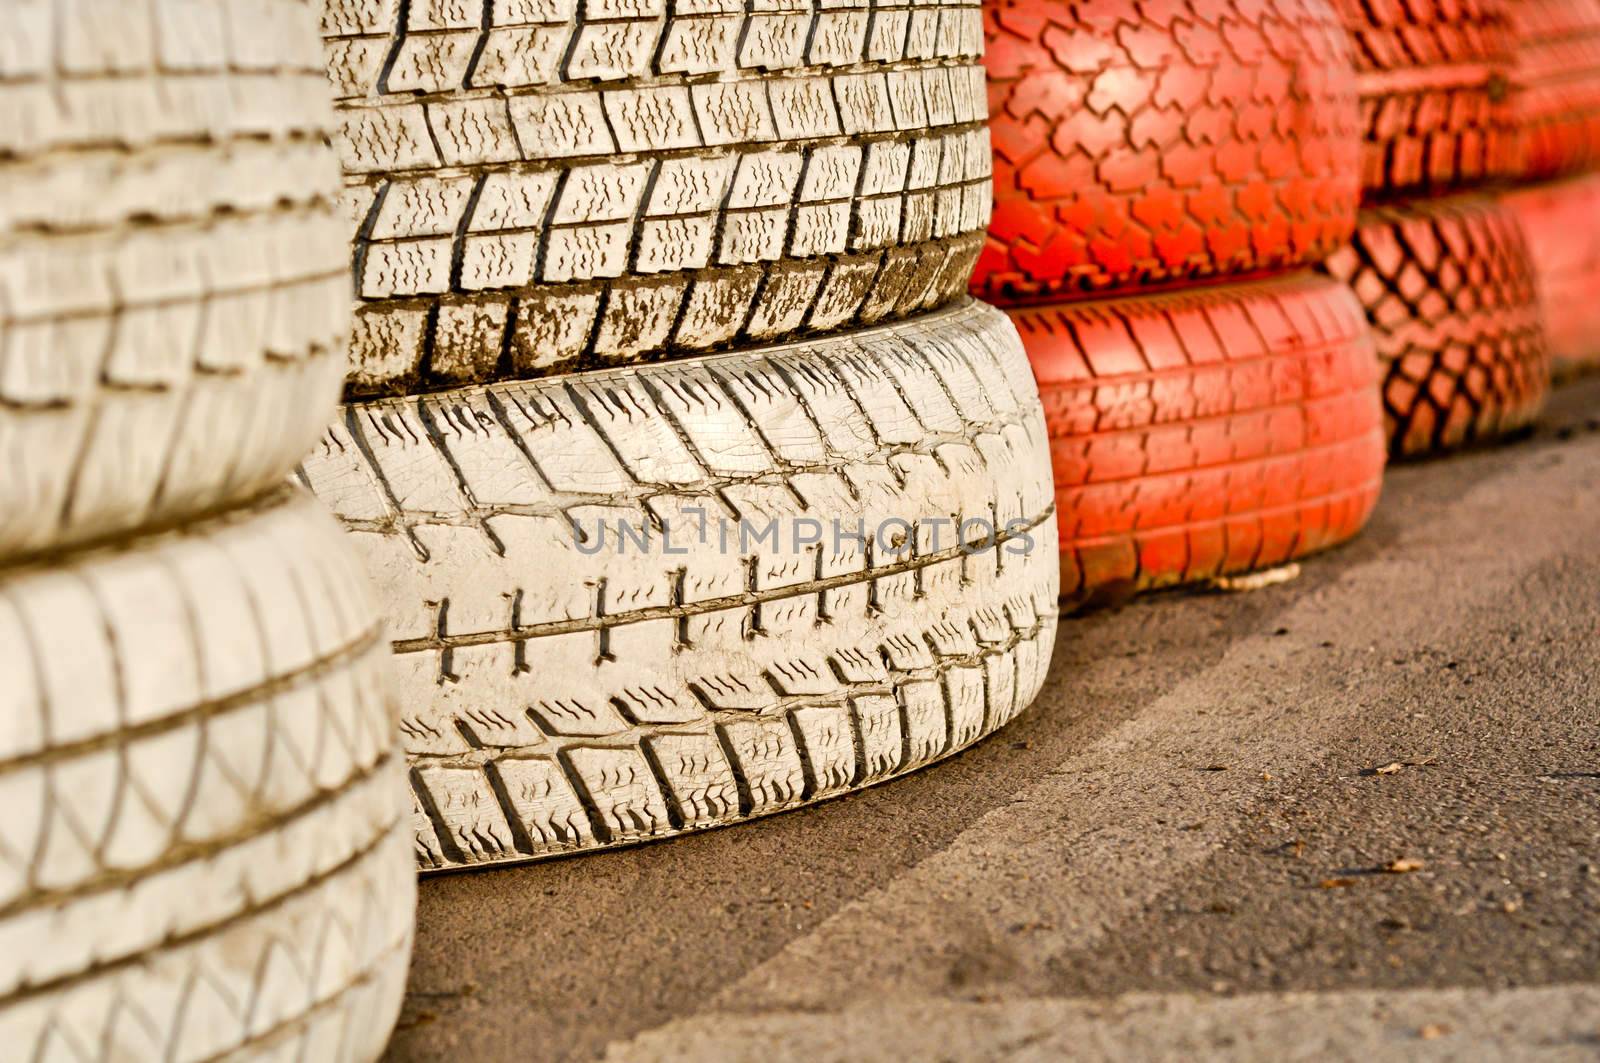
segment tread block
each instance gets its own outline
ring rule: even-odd
[[[563,755],[575,779],[582,788],[597,817],[597,827],[606,839],[612,841],[636,840],[667,832],[670,828],[665,804],[655,775],[642,752],[638,749],[577,746],[565,750]]]
[[[807,706],[793,710],[790,714],[793,730],[804,748],[804,755],[811,772],[807,797],[814,797],[845,791],[856,781],[857,751],[852,717],[849,708],[843,704]]]
[[[861,762],[865,781],[875,781],[888,777],[902,766],[903,732],[899,707],[891,695],[865,695],[852,700],[861,746]]]
[[[902,685],[899,689],[906,739],[906,764],[924,764],[953,746],[944,696],[937,680],[925,680]]]
[[[548,758],[512,757],[497,761],[489,769],[497,774],[506,794],[509,806],[536,853],[554,853],[581,848],[594,842],[594,833],[584,808],[559,764]]]
[[[509,824],[488,780],[480,769],[468,767],[437,767],[418,770],[418,779],[432,800],[438,822],[444,826],[449,842],[469,860],[480,861],[515,854],[515,844]]]
[[[754,719],[737,721],[719,726],[719,733],[731,763],[736,766],[754,812],[770,811],[799,802],[806,796],[806,781],[801,755],[789,726],[783,719]]]
[[[649,739],[648,748],[674,804],[679,819],[684,827],[709,826],[738,814],[740,807],[737,783],[722,746],[714,735],[669,733]]]

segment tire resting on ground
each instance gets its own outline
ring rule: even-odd
[[[1204,287],[1177,293],[1069,303],[1011,311],[1040,384],[1055,471],[1064,601],[1103,601],[1139,591],[1274,566],[1347,540],[1361,530],[1378,500],[1386,451],[1377,364],[1361,308],[1343,287],[1324,278],[1301,275],[1268,281]]]
[[[1556,373],[1600,365],[1600,223],[1600,175],[1586,175],[1559,181],[1530,185],[1503,193],[1502,202],[1516,217],[1528,244],[1529,256],[1534,268],[1542,316]]]
[[[396,640],[405,739],[413,773],[417,858],[424,869],[520,860],[625,843],[737,821],[871,785],[953,753],[1007,722],[1037,694],[1049,661],[1056,615],[1057,575],[1047,447],[1036,388],[1014,332],[999,312],[973,302],[888,327],[676,363],[351,405],[301,471],[303,479],[344,520],[376,578]],[[999,531],[1000,543],[980,549],[984,525],[966,527],[971,554],[957,546],[956,523],[976,519]]]
[[[0,782],[7,812],[0,838],[0,1040],[25,1058],[149,1058],[193,1060],[256,1055],[358,1061],[377,1057],[398,1013],[409,951],[415,888],[387,658],[375,602],[340,529],[303,491],[284,492],[187,528],[0,574],[0,660],[6,672]]]
[[[1543,405],[1550,378],[1549,349],[1527,245],[1514,214],[1494,199],[1480,195],[1463,195],[1366,210],[1353,243],[1327,262],[1324,270],[1351,287],[1366,311],[1385,372],[1383,395],[1392,457],[1414,457],[1443,452],[1514,431],[1529,424]]]
[[[1409,194],[1435,193],[1462,185],[1513,176],[1519,171],[1521,146],[1512,89],[1514,42],[1506,0],[1417,0],[1403,4],[1382,0],[1337,0],[1352,38],[1365,134],[1362,168],[1363,183],[1370,200]]]
[[[1269,0],[1265,3],[1107,0],[1070,4],[1007,1],[986,7],[990,111],[995,152],[995,215],[973,283],[973,294],[1007,302],[1025,302],[1076,291],[1097,291],[1287,269],[1319,260],[1345,242],[1353,229],[1360,196],[1358,173],[1361,133],[1349,45],[1340,19],[1324,0]]]
[[[1522,179],[1542,179],[1591,170],[1600,160],[1600,0],[1516,0],[1510,8],[1516,36],[1515,97]]]
[[[323,21],[330,72],[338,91],[357,307],[349,395],[391,394],[684,355],[902,317],[947,302],[963,291],[988,220],[991,157],[985,132],[980,15],[976,4],[784,5],[758,11],[727,3],[682,10],[670,2],[459,4],[450,9],[382,0],[328,0]]]
[[[164,524],[259,494],[278,483],[315,439],[338,396],[349,329],[349,286],[338,204],[339,161],[326,142],[335,122],[318,59],[315,14],[300,0],[100,5],[33,3],[9,12],[0,49],[0,456],[0,559]]]

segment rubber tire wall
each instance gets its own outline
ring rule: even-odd
[[[375,576],[395,640],[405,736],[418,803],[413,822],[423,869],[514,861],[633,842],[763,815],[871,785],[953,753],[1006,723],[1038,693],[1051,655],[1058,584],[1048,451],[1036,388],[1014,331],[999,311],[971,302],[897,325],[735,354],[348,406],[301,476],[345,522]],[[1002,538],[968,554],[958,546],[957,527],[967,519],[986,521]],[[778,520],[778,541],[740,540],[735,520]],[[795,520],[818,520],[821,544],[803,544]],[[622,538],[619,521],[651,537],[649,550]],[[964,540],[976,548],[987,533],[971,525]],[[859,519],[870,542],[850,540]]]
[[[989,100],[995,156],[995,213],[971,291],[998,302],[1025,302],[1060,294],[1289,269],[1321,259],[1344,243],[1353,231],[1360,191],[1356,179],[1361,132],[1348,46],[1340,19],[1323,0],[1274,0],[1264,3],[1103,0],[1097,3],[1055,4],[1007,0],[985,6]]]
[[[1600,176],[1590,175],[1527,186],[1503,194],[1502,203],[1515,215],[1525,236],[1536,276],[1541,313],[1555,369],[1558,373],[1600,364]]]
[[[1463,195],[1366,210],[1353,244],[1325,263],[1326,272],[1350,285],[1366,311],[1385,370],[1383,394],[1392,457],[1427,456],[1503,435],[1528,425],[1542,408],[1550,378],[1549,348],[1526,241],[1513,213],[1487,195]]]
[[[187,528],[0,574],[0,658],[6,726],[0,734],[0,788],[7,812],[0,844],[0,1042],[19,1058],[214,1059],[224,1054],[357,1062],[377,1058],[398,1014],[410,949],[416,883],[404,821],[403,763],[394,745],[394,711],[378,611],[339,527],[303,491],[275,497]]]
[[[1365,140],[1361,172],[1368,199],[1437,192],[1463,185],[1512,176],[1519,172],[1521,147],[1512,82],[1515,60],[1514,36],[1505,0],[1336,0],[1350,33],[1358,76]]]
[[[272,488],[314,442],[338,398],[349,325],[347,258],[337,206],[340,184],[337,158],[325,143],[334,122],[318,57],[315,15],[298,0],[229,5],[209,0],[176,8],[143,4],[30,4],[8,13],[0,60],[0,395],[0,559],[104,538],[224,506]]]
[[[1600,164],[1600,0],[1517,0],[1509,6],[1516,35],[1516,122],[1521,138],[1521,177],[1536,180],[1583,172]]]
[[[389,394],[677,356],[894,319],[945,303],[964,291],[991,208],[979,7],[917,0],[892,9],[857,1],[824,8],[681,9],[668,0],[557,5],[402,4],[394,0],[331,0],[324,15],[327,61],[340,101],[357,307],[349,395]]]
[[[1041,388],[1053,459],[1064,601],[1076,603],[1112,600],[1132,593],[1277,565],[1345,541],[1362,529],[1379,498],[1385,450],[1376,361],[1361,309],[1343,287],[1323,278],[1300,275],[1281,279],[1195,288],[1189,291],[1012,310]]]

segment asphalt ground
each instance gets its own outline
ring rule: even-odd
[[[391,1050],[392,1059],[913,1059],[1178,1058],[1600,1058],[1600,379],[1563,387],[1538,430],[1514,444],[1392,469],[1377,516],[1359,541],[1304,563],[1298,579],[1247,593],[1168,592],[1063,621],[1046,690],[1026,714],[975,749],[914,776],[847,798],[740,826],[599,855],[424,880],[411,988]]]

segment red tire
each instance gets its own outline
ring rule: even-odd
[[[995,213],[971,290],[992,302],[1019,303],[1065,293],[1283,270],[1320,259],[1344,243],[1353,228],[1360,193],[1355,176],[1360,147],[1355,85],[1341,21],[1325,0],[1095,0],[1068,4],[1029,0],[1003,0],[985,6],[990,115],[994,150]]]
[[[1327,272],[1350,285],[1365,308],[1385,370],[1383,393],[1392,456],[1422,456],[1493,438],[1526,425],[1538,414],[1548,387],[1550,359],[1526,243],[1513,214],[1488,196],[1467,195],[1366,210],[1353,243],[1325,264]]]
[[[1521,141],[1522,177],[1541,180],[1592,168],[1600,159],[1600,0],[1522,0],[1511,7],[1516,37],[1516,112]]]
[[[1520,222],[1536,273],[1537,288],[1552,359],[1558,372],[1588,365],[1600,366],[1600,175],[1590,175],[1562,181],[1528,186],[1507,194],[1502,200]]]
[[[1510,90],[1514,50],[1510,21],[1502,0],[1339,0],[1354,47],[1366,141],[1362,161],[1363,184],[1371,197],[1442,189],[1516,173],[1519,145]]]
[[[1360,308],[1341,286],[1312,274],[1011,311],[1039,381],[1052,445],[1064,597],[1088,600],[1277,565],[1347,540],[1363,527],[1378,499],[1385,452],[1376,360]]]

